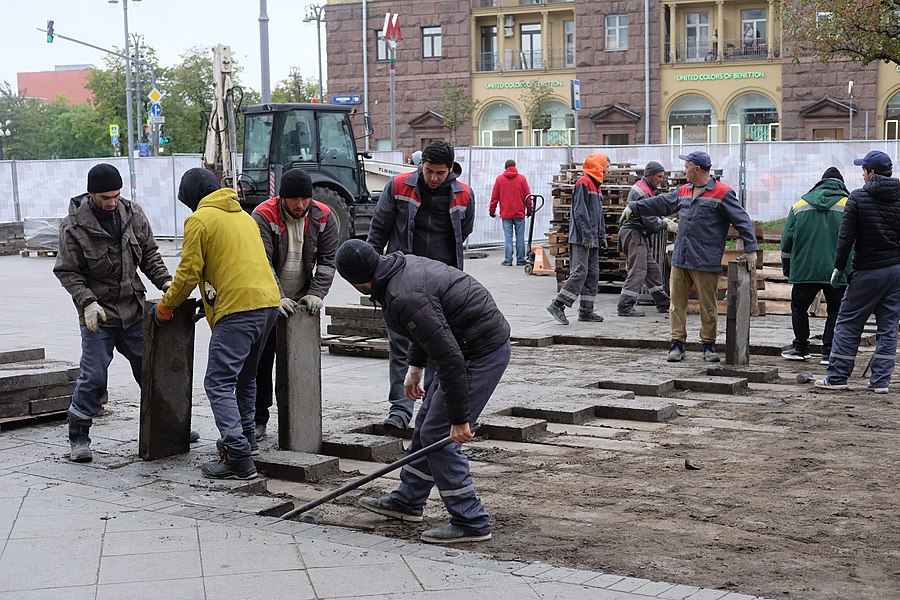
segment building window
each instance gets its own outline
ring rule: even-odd
[[[726,124],[728,128],[728,143],[738,143],[741,139],[741,127],[744,126],[744,136],[747,141],[777,141],[779,129],[779,118],[777,108],[770,99],[760,93],[748,93],[742,95],[733,102],[726,113]]]
[[[575,68],[575,22],[571,20],[564,21],[565,65],[566,68]]]
[[[710,51],[709,13],[686,13],[685,18],[685,57],[687,61],[704,60]]]
[[[671,108],[668,118],[669,144],[700,145],[717,142],[717,116],[711,104],[704,98],[694,95],[688,95],[678,100]]]
[[[442,50],[441,27],[422,27],[423,45],[423,58],[440,58],[442,55]]]
[[[523,24],[520,28],[520,41],[521,45],[520,50],[521,67],[523,70],[538,69],[542,69],[543,65],[541,45],[541,24]]]
[[[516,142],[522,137],[522,120],[515,108],[505,102],[499,102],[491,105],[482,113],[478,125],[480,146],[506,146],[525,145]]]
[[[761,54],[765,57],[766,51],[766,9],[750,9],[741,11],[742,23],[742,38],[741,42],[744,55],[749,55],[753,56]]]
[[[606,44],[605,48],[607,51],[624,50],[628,49],[628,15],[608,15],[606,18]]]
[[[389,50],[387,41],[384,39],[382,30],[376,30],[375,34],[376,36],[376,61],[382,62],[389,60]]]
[[[494,71],[498,70],[497,41],[497,25],[491,26],[481,26],[481,52],[478,59],[477,71]]]
[[[837,140],[844,140],[844,130],[841,128],[831,128],[827,129],[815,128],[812,131],[812,136],[814,141]]]
[[[626,133],[614,133],[610,134],[602,134],[602,146],[621,146],[630,144],[630,136]]]
[[[887,104],[885,111],[884,121],[885,125],[885,132],[884,139],[889,140],[895,140],[900,139],[900,94],[895,94]]]

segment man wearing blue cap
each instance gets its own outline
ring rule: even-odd
[[[855,247],[852,276],[837,318],[829,363],[825,378],[814,383],[817,387],[830,390],[846,390],[848,379],[853,370],[863,327],[871,314],[876,316],[877,342],[871,365],[871,374],[867,389],[876,393],[888,393],[895,364],[900,308],[900,180],[892,177],[892,162],[889,156],[879,151],[870,151],[865,157],[854,160],[854,164],[862,167],[864,185],[850,194],[844,212],[838,240],[831,283],[835,286],[839,285],[851,251]]]
[[[720,361],[714,347],[717,335],[717,283],[729,225],[733,225],[743,239],[745,260],[755,264],[758,246],[751,220],[739,202],[733,190],[710,175],[711,160],[707,152],[696,151],[678,157],[685,161],[685,172],[688,183],[673,192],[629,202],[622,215],[624,220],[634,217],[663,216],[679,213],[679,232],[674,245],[670,283],[670,313],[671,347],[666,359],[670,362],[683,361],[686,338],[686,315],[689,294],[693,288],[699,296],[701,324],[700,339],[702,344],[704,360],[710,362]]]

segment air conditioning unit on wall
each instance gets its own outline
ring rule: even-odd
[[[515,21],[513,15],[509,15],[504,17],[504,37],[514,37],[514,29]]]

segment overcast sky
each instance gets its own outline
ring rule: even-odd
[[[16,72],[52,71],[56,65],[83,64],[104,65],[102,52],[57,38],[51,45],[37,28],[45,29],[47,20],[53,20],[56,33],[105,48],[124,47],[123,6],[121,0],[114,5],[105,0],[2,0],[3,26],[0,35],[0,81],[8,81],[16,90]],[[210,48],[218,43],[230,45],[236,59],[243,69],[241,80],[245,87],[261,91],[259,22],[260,0],[128,0],[128,32],[143,34],[145,44],[155,48],[161,66],[170,66],[179,62],[179,56],[195,43]],[[314,3],[306,0],[266,0],[269,20],[270,78],[272,87],[287,76],[291,66],[298,66],[305,77],[318,78],[317,46],[315,22],[303,23],[307,5]],[[327,81],[325,53],[325,23],[322,27],[323,63],[323,78]]]

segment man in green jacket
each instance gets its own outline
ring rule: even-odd
[[[822,341],[822,357],[819,364],[828,364],[836,320],[842,299],[847,286],[846,276],[842,276],[837,287],[832,286],[830,282],[840,227],[849,192],[838,169],[830,166],[819,181],[790,208],[782,235],[781,242],[783,272],[793,286],[791,297],[791,310],[794,339],[791,347],[780,354],[787,360],[805,361],[810,358],[809,345],[810,333],[808,311],[813,301],[820,291],[824,292],[827,308],[827,316]]]

